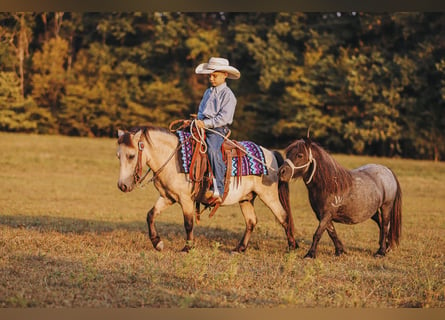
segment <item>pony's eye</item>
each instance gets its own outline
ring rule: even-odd
[[[298,159],[302,159],[303,158],[303,154],[302,153],[298,153],[297,156]]]
[[[133,160],[135,157],[135,155],[131,154],[132,155],[128,155],[128,159],[131,160]]]

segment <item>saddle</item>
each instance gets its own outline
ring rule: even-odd
[[[169,127],[170,131],[176,133],[179,139],[181,146],[178,151],[179,164],[181,172],[187,174],[192,184],[192,198],[195,202],[196,221],[199,223],[199,219],[202,212],[209,207],[213,207],[210,216],[211,218],[222,203],[216,203],[215,198],[207,198],[206,195],[213,183],[213,174],[206,151],[206,147],[203,142],[205,139],[205,134],[199,135],[195,126],[190,133],[190,121],[186,120],[174,120]],[[229,189],[231,176],[235,178],[235,184],[241,183],[241,177],[251,175],[268,175],[268,170],[265,161],[264,153],[259,145],[249,141],[239,141],[229,140],[230,131],[221,147],[223,158],[226,166],[225,187],[222,202],[226,199]],[[204,209],[200,211],[200,204],[206,205]],[[195,139],[192,137],[200,137],[200,139]],[[179,124],[179,127],[174,128]]]
[[[205,194],[213,184],[213,174],[207,154],[205,151],[202,141],[205,141],[205,132],[203,137],[201,135],[201,141],[192,140],[192,157],[189,170],[189,177],[192,182],[192,197],[195,201],[197,222],[199,222],[199,218],[201,214],[200,207],[201,203],[205,205],[203,211],[211,206],[213,208],[208,217],[212,217],[221,204],[215,202],[216,198],[206,198]],[[227,169],[226,170],[224,193],[222,197],[222,201],[223,203],[229,191],[230,180],[232,175],[232,168],[233,158],[237,158],[238,164],[237,168],[241,168],[242,164],[242,158],[246,156],[247,152],[242,145],[235,141],[225,139],[222,145],[221,149],[224,161]],[[241,181],[241,170],[237,170],[236,180],[235,180],[238,185]],[[229,133],[226,138],[231,134]]]

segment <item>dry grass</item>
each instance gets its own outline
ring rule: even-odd
[[[0,307],[141,307],[251,307],[270,306],[305,307],[445,307],[445,163],[362,157],[336,156],[340,163],[350,168],[369,162],[377,162],[390,166],[399,177],[404,192],[402,245],[383,259],[374,259],[373,254],[378,248],[378,229],[372,221],[354,226],[335,225],[349,254],[335,258],[333,244],[325,234],[321,240],[317,260],[302,260],[310,244],[317,221],[307,202],[306,191],[300,180],[291,184],[292,206],[300,249],[288,253],[284,232],[260,201],[256,203],[259,221],[247,253],[233,256],[230,251],[240,239],[244,228],[244,223],[238,206],[221,208],[212,219],[205,217],[195,229],[196,247],[187,255],[178,252],[184,244],[185,235],[180,208],[174,205],[157,219],[157,226],[166,247],[161,254],[153,249],[146,235],[145,214],[158,195],[151,185],[124,195],[117,188],[118,163],[115,157],[115,140],[8,134],[0,134],[2,145],[0,187]]]

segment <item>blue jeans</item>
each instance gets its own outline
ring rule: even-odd
[[[222,197],[224,193],[224,183],[226,168],[222,155],[221,147],[225,139],[218,134],[208,131],[206,133],[206,141],[208,148],[208,154],[210,165],[212,169],[220,196]],[[229,130],[227,127],[213,128],[212,129],[220,133],[225,136]]]

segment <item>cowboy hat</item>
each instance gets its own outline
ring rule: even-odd
[[[208,63],[202,63],[196,67],[195,72],[197,74],[210,74],[216,71],[228,72],[228,78],[231,79],[239,79],[240,77],[240,71],[237,69],[229,65],[229,61],[227,59],[223,58],[211,57]]]

